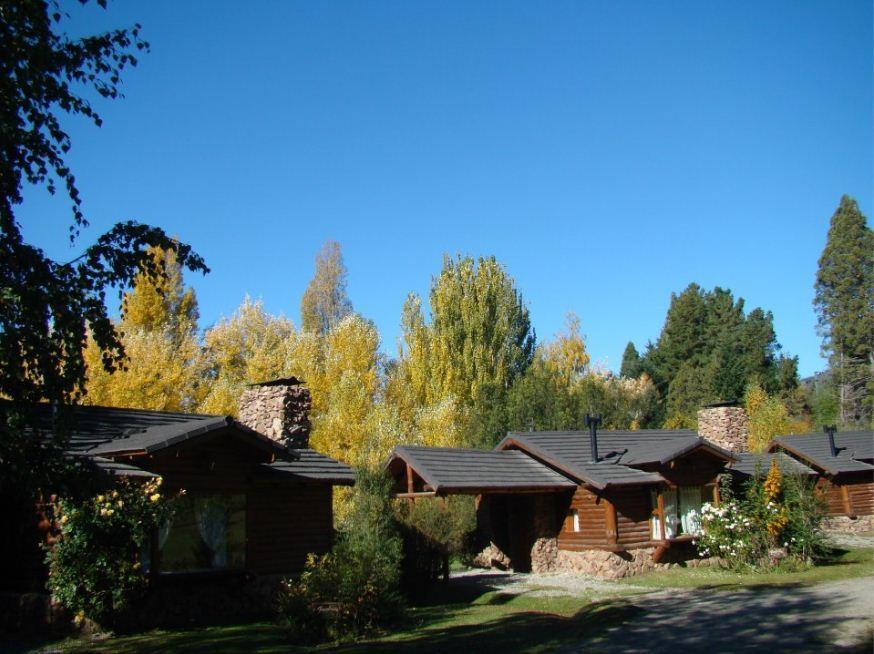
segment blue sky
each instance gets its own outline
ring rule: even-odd
[[[117,220],[130,218],[157,224],[195,246],[213,270],[207,277],[187,276],[199,295],[203,327],[234,311],[246,294],[263,299],[268,310],[298,319],[299,299],[312,273],[314,255],[326,238],[340,241],[349,271],[349,290],[355,309],[378,324],[386,353],[395,353],[401,304],[410,290],[425,294],[444,253],[493,254],[506,266],[527,301],[539,339],[549,338],[561,327],[567,310],[579,313],[592,357],[616,369],[628,339],[641,347],[659,334],[671,294],[694,281],[708,288],[719,285],[772,312],[783,351],[798,355],[804,376],[822,368],[812,302],[815,271],[831,215],[844,192],[856,197],[868,217],[872,209],[872,7],[869,1],[813,2],[169,2],[113,2],[108,9],[71,7],[70,29],[80,34],[140,22],[153,49],[124,80],[125,100],[98,104],[106,123],[99,130],[78,119],[68,122],[75,147],[70,156],[93,228],[83,232],[83,245]],[[72,253],[66,240],[67,204],[36,189],[28,191],[19,215],[27,237],[61,259]]]

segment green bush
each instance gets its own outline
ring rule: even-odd
[[[471,556],[476,527],[476,513],[473,497],[453,496],[445,499],[423,499],[412,502],[400,501],[395,504],[395,513],[403,535],[404,551],[401,586],[409,598],[417,599],[447,570],[450,558],[455,557],[465,559]]]
[[[828,549],[820,527],[826,513],[824,500],[811,482],[799,475],[792,474],[784,475],[773,463],[767,475],[758,473],[745,484],[741,495],[735,498],[728,487],[723,488],[723,502],[717,506],[706,504],[702,508],[702,521],[703,535],[696,541],[700,556],[718,556],[730,567],[737,569],[757,569],[777,566],[790,567],[800,564],[807,565],[822,557]],[[785,554],[785,558],[771,555],[775,550]]]
[[[149,544],[152,533],[171,513],[170,503],[160,491],[160,477],[143,483],[122,480],[115,488],[81,502],[61,499],[54,504],[54,519],[59,531],[58,539],[48,549],[49,576],[47,585],[52,595],[74,614],[77,622],[87,618],[103,625],[114,624],[146,589],[148,580],[140,561],[140,554]]]
[[[279,595],[277,606],[280,619],[295,640],[310,642],[324,639],[343,640],[373,633],[398,618],[403,613],[404,601],[399,589],[402,552],[402,543],[394,520],[389,497],[391,482],[385,474],[359,470],[356,487],[351,499],[352,505],[331,553],[318,557],[311,555],[299,580],[286,580]]]

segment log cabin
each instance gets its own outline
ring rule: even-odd
[[[824,432],[776,437],[768,446],[769,453],[786,457],[804,467],[817,477],[817,486],[821,488],[826,498],[828,519],[826,524],[830,528],[853,531],[869,531],[874,529],[874,430],[838,432],[828,427]]]
[[[140,479],[161,476],[162,490],[172,495],[184,489],[186,493],[176,499],[172,518],[153,539],[153,546],[142,554],[143,564],[155,579],[206,579],[235,574],[261,578],[300,572],[309,553],[322,554],[330,549],[334,533],[332,499],[333,487],[354,484],[352,468],[307,447],[309,395],[301,381],[291,378],[252,385],[241,398],[241,421],[232,417],[90,406],[75,406],[65,452],[96,477],[97,486],[109,486],[115,478]],[[28,547],[32,551],[2,558],[16,563],[3,572],[3,590],[39,591],[45,577],[37,536],[22,533],[32,526],[23,522],[0,538],[5,552]],[[42,404],[35,413],[44,433],[51,428],[51,406]],[[269,424],[269,436],[244,424],[244,420],[260,425]],[[50,529],[43,519],[42,531]]]
[[[478,559],[485,565],[500,565],[520,571],[576,570],[615,578],[648,569],[671,555],[686,559],[695,556],[689,545],[700,530],[700,508],[704,502],[714,500],[718,492],[718,477],[736,455],[688,430],[598,431],[594,420],[587,431],[543,432],[511,432],[491,451],[403,446],[395,448],[385,466],[395,481],[395,496],[409,500],[458,494],[476,495],[478,528],[488,545]]]

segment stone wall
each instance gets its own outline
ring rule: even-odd
[[[747,413],[743,407],[735,406],[704,407],[698,411],[698,434],[702,437],[727,450],[734,452],[744,452],[748,450],[749,423]]]
[[[823,521],[823,530],[830,531],[841,533],[846,533],[857,534],[861,533],[874,532],[874,516],[870,515],[864,515],[854,519],[847,516],[830,516]]]
[[[669,556],[662,562],[657,563],[653,562],[654,546],[618,552],[613,552],[602,550],[571,551],[559,550],[553,571],[579,573],[603,579],[613,580],[636,575],[654,570],[682,567],[700,567],[717,566],[721,563],[717,559],[701,558],[691,558],[683,560],[674,560]]]
[[[312,403],[309,391],[303,383],[294,378],[250,385],[243,393],[240,399],[238,421],[243,424],[275,440],[286,443],[293,447],[302,448],[308,447],[310,429],[309,412]]]

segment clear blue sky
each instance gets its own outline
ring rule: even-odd
[[[199,296],[203,327],[234,311],[246,293],[263,299],[268,310],[298,319],[299,299],[312,272],[314,255],[326,238],[340,241],[349,271],[349,293],[356,309],[379,326],[385,352],[395,353],[401,306],[408,291],[426,292],[445,252],[498,256],[526,298],[539,338],[549,338],[561,327],[567,310],[579,313],[593,357],[616,369],[629,338],[641,348],[660,331],[671,293],[694,281],[706,287],[720,285],[772,312],[783,351],[799,355],[802,375],[823,368],[811,302],[815,272],[830,217],[843,193],[854,195],[870,219],[872,208],[872,6],[869,0],[761,2],[576,2],[113,2],[108,11],[72,4],[72,29],[81,34],[140,21],[153,50],[125,79],[123,101],[98,103],[106,121],[102,129],[69,122],[75,147],[70,157],[93,226],[82,235],[85,244],[116,220],[131,218],[160,225],[196,247],[213,269],[208,277],[188,276]],[[29,191],[19,214],[28,237],[57,257],[66,257],[67,206],[41,191]]]

